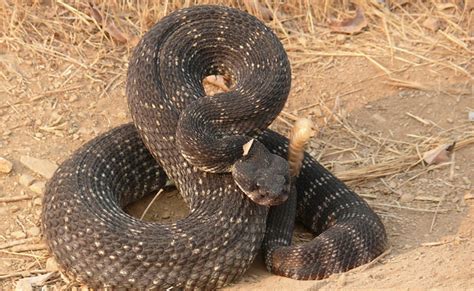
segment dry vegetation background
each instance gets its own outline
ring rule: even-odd
[[[474,111],[472,68],[473,16],[474,1],[382,1],[328,1],[324,0],[258,1],[17,1],[0,0],[0,156],[1,160],[0,191],[0,286],[9,290],[18,282],[21,290],[35,285],[67,286],[54,267],[40,238],[39,221],[42,194],[48,174],[35,167],[27,167],[24,156],[38,158],[39,168],[59,163],[83,143],[102,132],[130,120],[124,95],[125,77],[129,55],[140,36],[162,17],[179,8],[208,3],[231,5],[256,15],[276,31],[289,54],[293,70],[293,84],[289,102],[273,126],[285,134],[296,117],[309,117],[319,125],[319,135],[311,142],[310,153],[353,187],[374,207],[386,224],[392,247],[383,257],[370,266],[318,282],[298,282],[267,274],[258,261],[244,278],[229,289],[274,289],[395,288],[457,287],[466,289],[474,286],[474,245],[472,241],[473,209],[474,127],[467,114]],[[171,194],[159,198],[157,209],[147,214],[148,219],[168,221],[182,215],[182,204]],[[311,236],[301,231],[295,236],[298,241],[307,240]]]

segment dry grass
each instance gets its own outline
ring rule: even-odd
[[[116,88],[124,87],[128,56],[137,39],[159,19],[179,8],[206,3],[230,5],[248,11],[262,19],[277,32],[289,54],[296,78],[304,66],[311,66],[323,76],[329,62],[336,58],[363,58],[381,72],[370,79],[378,78],[392,86],[438,92],[457,97],[472,93],[472,36],[469,32],[473,19],[472,7],[462,6],[463,1],[386,1],[391,7],[382,6],[378,1],[319,0],[263,1],[248,0],[240,1],[144,1],[138,5],[133,1],[96,1],[96,11],[102,18],[101,24],[93,14],[87,1],[4,1],[0,2],[0,76],[2,80],[0,89],[0,109],[13,109],[20,105],[34,106],[40,102],[48,101],[53,104],[66,95],[96,94],[98,100]],[[339,127],[326,130],[325,134],[331,134],[330,130],[339,130],[375,151],[377,159],[359,157],[346,163],[352,169],[336,173],[341,179],[355,183],[383,177],[388,179],[401,173],[411,175],[411,179],[435,168],[449,165],[422,166],[421,154],[439,144],[456,140],[458,149],[474,143],[474,133],[471,125],[446,131],[436,136],[416,136],[409,142],[392,140],[358,130],[349,124],[335,102],[320,97],[318,101],[296,111],[302,112],[312,106],[320,106],[325,116],[317,123],[322,127],[335,122]],[[368,25],[361,37],[333,34],[328,24],[330,20],[351,17],[356,6],[363,9]],[[325,161],[335,154],[351,151],[357,156],[354,149],[337,147],[328,143],[317,157]],[[113,23],[126,37],[125,42],[113,38],[105,23]],[[425,67],[427,74],[423,80],[407,80],[410,71]],[[42,130],[62,135],[61,120],[54,121]],[[280,126],[288,126],[298,117],[294,114],[284,111],[279,119],[285,122]],[[440,26],[435,32],[424,26],[426,19],[435,19]],[[0,279],[25,276],[24,271],[0,275]],[[46,270],[37,270],[38,264],[32,264],[29,268],[31,274],[44,273]],[[31,85],[29,80],[34,77],[43,80],[38,86]],[[36,72],[24,72],[24,64],[36,68]],[[29,253],[36,261],[44,262],[44,257]],[[450,75],[449,82],[432,82]],[[354,92],[356,84],[349,84],[348,94]],[[13,243],[1,251],[12,253]]]

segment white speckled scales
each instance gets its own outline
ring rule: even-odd
[[[48,246],[60,265],[70,274],[91,287],[155,288],[214,289],[230,283],[247,270],[261,246],[268,225],[264,247],[267,265],[275,273],[299,279],[315,279],[346,270],[367,262],[382,252],[386,244],[385,230],[380,220],[367,204],[309,156],[305,157],[302,172],[297,181],[297,218],[319,236],[306,245],[289,247],[290,239],[294,214],[284,206],[271,210],[267,221],[268,208],[254,204],[237,187],[229,174],[205,173],[199,168],[223,173],[241,154],[242,146],[253,135],[275,153],[286,157],[286,138],[265,129],[282,109],[290,88],[290,67],[283,47],[271,30],[255,18],[241,11],[220,6],[196,6],[175,12],[161,20],[146,34],[136,48],[130,61],[127,83],[127,93],[134,123],[119,127],[89,142],[63,163],[48,184],[43,205],[42,225]],[[126,214],[121,208],[128,203],[162,187],[167,176],[173,179],[190,208],[190,216],[171,224],[161,224],[141,221]],[[229,93],[210,98],[205,96],[201,81],[208,74],[222,74],[231,77],[235,85]]]

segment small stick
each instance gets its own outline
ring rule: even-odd
[[[293,114],[283,111],[281,111],[280,114],[289,119],[293,121],[297,121],[299,118]]]
[[[38,240],[38,237],[31,237],[33,238],[29,238],[12,241],[5,243],[0,245],[0,250],[24,244],[33,242]]]
[[[376,199],[377,197],[377,195],[371,194],[363,194],[359,193],[358,195],[361,197],[368,199]]]
[[[47,249],[47,248],[46,244],[42,243],[38,243],[36,244],[20,245],[12,247],[11,250],[13,252],[19,252],[34,251]]]
[[[442,201],[443,198],[428,196],[417,196],[413,199],[415,200],[422,201],[427,201],[438,202]]]
[[[427,121],[423,119],[408,112],[406,112],[406,116],[407,115],[420,122],[425,125],[430,125],[430,122]]]
[[[396,208],[406,210],[414,211],[418,212],[422,212],[435,213],[435,212],[440,213],[447,213],[448,211],[448,209],[439,209],[435,210],[419,208],[415,208],[397,205],[386,204],[376,203],[370,203],[369,202],[370,206],[379,207],[383,207]]]
[[[4,203],[15,202],[25,200],[27,200],[32,198],[34,198],[28,195],[18,195],[20,196],[16,196],[10,197],[0,198],[0,203]]]
[[[388,185],[382,177],[381,179],[380,179],[385,186],[392,192],[400,196],[404,195],[401,192],[397,191]]]
[[[452,161],[450,168],[450,174],[448,179],[451,181],[455,180],[454,179],[455,163],[455,151],[452,151],[451,158],[451,163]]]
[[[358,272],[362,272],[366,270],[371,267],[377,263],[383,258],[388,255],[392,251],[392,247],[391,247],[388,249],[370,262],[361,266],[357,267],[358,268],[353,269],[353,271]]]
[[[163,188],[159,190],[159,191],[150,202],[145,209],[142,214],[140,218],[140,220],[144,220],[143,219],[147,213],[148,211],[154,203],[156,200],[164,190]]]
[[[42,274],[50,272],[51,271],[43,270],[28,270],[15,272],[6,274],[2,274],[0,275],[0,279],[6,279],[16,277],[24,277],[30,274]]]
[[[436,219],[438,212],[440,206],[443,200],[442,198],[438,203],[435,211],[433,217],[430,228],[429,232],[431,233],[433,230]]]
[[[291,128],[292,127],[292,123],[288,121],[284,118],[280,116],[277,116],[277,119],[282,122],[286,125]]]
[[[30,257],[39,259],[43,259],[45,257],[41,256],[32,254],[26,254],[18,252],[13,252],[5,250],[0,250],[1,253],[9,254],[14,255]]]
[[[432,246],[438,246],[442,245],[447,244],[453,241],[454,240],[450,240],[446,241],[442,241],[434,242],[422,243],[421,246],[431,247]]]

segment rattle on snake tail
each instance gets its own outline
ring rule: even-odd
[[[266,128],[280,112],[286,101],[291,85],[290,65],[282,45],[272,31],[256,18],[236,9],[220,6],[203,5],[179,10],[163,18],[143,36],[131,56],[127,77],[127,95],[133,123],[120,126],[88,142],[63,163],[48,183],[43,203],[42,228],[49,249],[63,269],[71,276],[91,287],[109,287],[165,289],[215,289],[233,282],[247,270],[262,246],[269,269],[274,273],[298,279],[317,279],[367,263],[381,253],[386,248],[386,236],[383,224],[366,203],[306,153],[301,170],[294,186],[297,195],[291,195],[286,138]],[[124,206],[163,187],[167,178],[173,180],[191,211],[186,218],[168,224],[142,221],[125,213]],[[230,91],[210,97],[205,96],[201,80],[212,74],[226,75],[234,82]],[[318,236],[304,245],[290,246],[295,217]],[[253,139],[249,151],[244,153],[243,146]],[[275,207],[267,207],[282,202],[289,197],[287,202]]]

